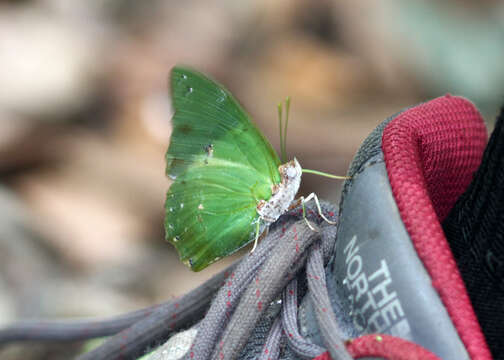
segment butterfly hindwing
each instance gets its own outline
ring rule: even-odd
[[[190,168],[173,183],[167,196],[166,207],[166,227],[168,240],[177,247],[181,260],[190,266],[193,270],[198,271],[222,257],[230,254],[249,242],[253,229],[251,225],[258,217],[254,198],[251,192],[244,192],[240,187],[249,184],[245,176],[252,176],[249,170],[242,176],[237,177],[235,172],[217,166],[215,167],[198,167]]]
[[[219,258],[230,254],[249,242],[253,237],[258,216],[256,209],[257,201],[271,197],[271,186],[280,182],[278,168],[280,161],[269,143],[251,122],[249,117],[230,93],[221,86],[197,72],[181,67],[174,67],[171,76],[172,97],[175,110],[172,135],[167,155],[167,175],[174,179],[167,195],[165,225],[166,237],[177,249],[181,259],[197,272]]]

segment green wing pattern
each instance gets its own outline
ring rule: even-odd
[[[278,168],[280,161],[270,144],[252,123],[250,118],[229,92],[220,85],[197,72],[183,67],[175,67],[171,74],[172,99],[175,110],[171,140],[166,156],[168,176],[174,181],[168,192],[165,206],[166,214],[165,221],[166,239],[176,247],[181,259],[195,271],[199,271],[220,258],[229,255],[248,243],[253,237],[258,216],[256,210],[257,201],[271,197],[271,185],[280,183]]]

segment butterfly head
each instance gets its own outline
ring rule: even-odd
[[[302,173],[302,169],[299,163],[295,157],[294,159],[282,165],[280,165],[279,170],[282,178],[282,182],[285,183],[289,183],[294,181],[298,181],[298,179],[300,179]]]

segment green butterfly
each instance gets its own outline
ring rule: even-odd
[[[296,159],[283,165],[271,145],[251,121],[250,117],[231,94],[224,87],[200,73],[177,65],[171,72],[171,94],[175,113],[172,119],[173,130],[169,147],[166,156],[167,167],[166,172],[173,182],[167,194],[165,206],[165,223],[166,239],[176,247],[181,260],[194,271],[199,271],[223,257],[233,253],[250,242],[289,208],[299,188],[302,170]]]

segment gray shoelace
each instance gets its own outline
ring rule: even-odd
[[[291,349],[301,357],[312,358],[323,353],[325,349],[303,338],[298,330],[297,319],[297,282],[296,277],[305,264],[309,290],[312,295],[325,344],[333,359],[352,359],[345,349],[340,331],[333,313],[325,284],[325,274],[323,259],[327,261],[334,246],[336,228],[320,220],[315,212],[310,208],[311,220],[318,223],[317,231],[311,230],[297,213],[281,220],[276,226],[272,226],[269,234],[257,250],[260,254],[252,254],[243,261],[232,274],[232,278],[220,290],[206,316],[199,324],[196,338],[186,359],[236,359],[251,336],[253,330],[269,304],[283,293],[282,311],[274,322],[260,356],[271,360],[279,357],[280,337],[285,333]],[[326,203],[323,207],[325,214],[334,214]]]
[[[315,209],[307,207],[307,217],[316,226],[316,231],[309,229],[298,208],[280,218],[270,229],[269,233],[258,246],[256,251],[176,301],[141,310],[104,321],[83,321],[79,323],[57,322],[25,322],[0,331],[0,343],[16,340],[72,340],[115,334],[99,347],[78,357],[79,360],[96,359],[135,359],[176,332],[194,325],[197,321],[201,320],[197,325],[198,333],[192,346],[185,359],[236,359],[248,341],[254,328],[270,304],[282,298],[282,308],[270,329],[259,358],[274,360],[279,357],[283,336],[296,354],[304,358],[313,358],[326,350],[304,338],[298,331],[297,318],[297,277],[306,275],[308,285],[326,348],[334,359],[351,359],[344,346],[342,336],[331,308],[326,288],[324,267],[334,246],[336,227],[322,220]],[[322,202],[323,213],[334,220],[335,208]]]

